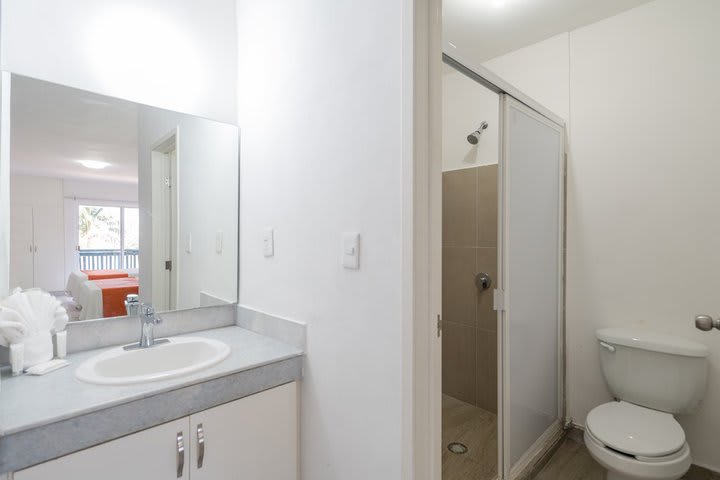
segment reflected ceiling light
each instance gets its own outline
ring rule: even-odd
[[[76,163],[80,164],[85,167],[91,169],[103,169],[111,165],[110,164],[110,163],[94,160],[76,160]]]

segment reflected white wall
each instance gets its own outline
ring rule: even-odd
[[[152,300],[152,275],[151,262],[165,262],[152,252],[152,178],[151,169],[152,149],[174,129],[178,128],[177,153],[177,179],[173,184],[178,196],[178,254],[172,267],[177,269],[178,284],[176,309],[198,307],[201,303],[201,291],[233,303],[237,300],[238,222],[238,130],[236,126],[150,107],[140,107],[138,121],[139,194],[140,214],[140,263],[141,301]],[[223,246],[221,254],[216,251],[216,232],[223,232]],[[187,235],[192,235],[192,247],[190,253],[185,249]]]
[[[10,108],[10,74],[6,72],[0,72],[0,297],[9,291],[10,224]]]

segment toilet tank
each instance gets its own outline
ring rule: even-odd
[[[706,391],[708,364],[708,349],[705,345],[685,339],[641,329],[609,328],[599,330],[595,333],[599,343],[601,368],[608,386],[615,398],[657,410],[675,414],[690,413],[698,406]]]

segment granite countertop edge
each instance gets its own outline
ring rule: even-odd
[[[192,337],[213,338],[226,342],[231,348],[231,356],[219,364],[192,374],[167,380],[124,386],[93,385],[84,383],[74,378],[74,370],[85,360],[117,346],[75,353],[67,357],[72,362],[70,366],[56,372],[52,372],[42,377],[33,377],[25,376],[10,378],[3,378],[0,387],[0,410],[8,410],[3,407],[9,394],[7,390],[12,389],[16,401],[21,400],[23,387],[18,384],[23,381],[31,382],[58,375],[58,382],[68,381],[71,376],[81,397],[84,392],[104,390],[107,394],[120,393],[118,397],[87,403],[78,407],[70,407],[61,413],[45,415],[23,422],[14,421],[9,427],[5,425],[4,418],[0,415],[0,439],[30,430],[41,428],[56,423],[105,410],[136,401],[169,393],[221,378],[244,372],[305,355],[302,350],[237,326],[230,326],[180,335],[176,337]],[[247,347],[258,350],[247,354]],[[53,382],[45,381],[51,387]]]

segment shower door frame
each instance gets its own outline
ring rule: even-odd
[[[558,342],[558,418],[533,444],[514,465],[509,465],[509,437],[505,434],[509,409],[508,372],[506,366],[509,345],[503,306],[504,300],[503,291],[496,295],[496,305],[498,326],[498,480],[513,480],[529,473],[538,459],[558,440],[562,437],[563,427],[566,421],[565,376],[566,365],[565,358],[565,225],[567,150],[567,128],[564,120],[484,67],[474,66],[460,58],[447,43],[442,56],[444,63],[452,67],[500,96],[500,139],[498,165],[498,285],[502,285],[505,257],[504,233],[506,222],[505,202],[504,145],[505,120],[502,96],[506,95],[527,107],[540,117],[554,124],[562,130],[560,175],[559,210],[559,257]],[[441,416],[441,409],[438,405],[435,414]],[[438,475],[434,474],[435,480],[441,480]],[[434,384],[442,385],[437,378]],[[439,371],[432,374],[439,375]]]
[[[565,381],[565,249],[567,141],[565,122],[560,123],[544,115],[508,93],[500,92],[500,130],[498,190],[498,285],[504,287],[508,269],[507,235],[508,226],[507,165],[506,153],[508,146],[508,120],[505,116],[507,106],[517,104],[520,109],[529,110],[524,113],[560,133],[561,149],[559,153],[558,204],[558,273],[557,362],[557,417],[513,465],[510,459],[510,437],[504,434],[510,429],[509,400],[509,368],[505,368],[509,363],[510,338],[505,299],[501,300],[500,309],[496,304],[498,327],[498,466],[500,480],[511,480],[524,477],[531,472],[535,463],[562,437],[566,414]],[[499,296],[504,297],[504,292]]]

